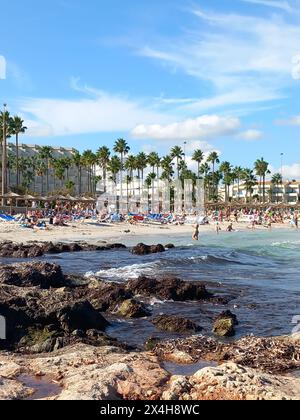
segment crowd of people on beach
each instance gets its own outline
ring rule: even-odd
[[[246,223],[248,228],[253,230],[259,226],[271,229],[273,224],[283,224],[298,228],[300,215],[298,211],[292,208],[274,208],[270,207],[265,209],[249,207],[233,207],[215,208],[207,209],[205,214],[200,215],[196,212],[192,213],[179,212],[152,214],[148,212],[142,213],[130,213],[120,214],[114,210],[106,208],[99,211],[95,203],[82,203],[60,202],[51,203],[46,202],[42,208],[38,208],[33,202],[32,207],[27,209],[26,215],[19,215],[11,216],[0,214],[0,220],[11,221],[15,221],[19,223],[21,227],[25,228],[47,230],[52,226],[65,227],[71,223],[78,222],[82,223],[88,219],[101,223],[116,223],[125,222],[131,225],[146,224],[158,224],[181,225],[188,224],[195,225],[193,239],[196,240],[199,236],[199,226],[207,224],[215,226],[216,233],[219,234],[226,224],[225,230],[228,232],[235,232],[234,224],[241,223]]]

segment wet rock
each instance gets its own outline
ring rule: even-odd
[[[0,284],[12,285],[20,287],[26,287],[37,286],[43,289],[56,288],[64,286],[64,277],[60,266],[44,262],[36,262],[34,263],[23,263],[4,266],[0,266]]]
[[[172,332],[182,333],[193,332],[199,332],[202,328],[193,322],[185,318],[177,316],[161,315],[154,318],[152,322],[155,326],[155,327],[161,331]]]
[[[155,253],[160,253],[165,252],[165,247],[164,249],[163,245],[157,244],[159,245],[153,245],[149,246],[142,243],[139,243],[137,246],[133,247],[132,252],[135,255],[147,255]]]
[[[232,318],[221,318],[214,322],[213,329],[213,333],[214,333],[219,336],[224,337],[231,337],[235,335],[234,322]]]
[[[174,277],[166,277],[159,280],[157,279],[144,276],[140,276],[139,278],[128,282],[127,289],[131,291],[135,294],[151,297],[156,297],[163,300],[186,301],[197,301],[210,299],[214,296],[206,290],[205,286],[198,282],[186,282]]]
[[[105,246],[101,246],[90,244],[84,242],[64,243],[61,242],[53,244],[52,242],[33,242],[29,244],[18,243],[8,242],[2,242],[0,245],[0,257],[11,258],[36,258],[42,256],[46,254],[57,254],[71,252],[96,251],[103,251],[113,249],[124,249],[127,247],[125,245],[117,243],[115,244],[110,244]]]
[[[130,299],[122,302],[118,309],[117,313],[123,317],[128,318],[143,318],[151,315],[151,313],[146,307],[144,304],[134,299]]]
[[[123,244],[117,243],[115,244],[111,244],[106,246],[107,249],[124,249],[128,248]]]
[[[231,337],[235,335],[235,331],[234,327],[239,324],[238,323],[237,316],[230,311],[228,310],[223,312],[219,315],[216,318],[213,325],[213,332],[218,335],[222,337]]]
[[[165,247],[167,249],[174,249],[175,247],[175,245],[173,244],[166,244]]]
[[[230,310],[225,310],[227,311],[224,311],[215,318],[215,322],[216,321],[223,319],[232,319],[233,323],[235,326],[239,325],[239,323],[236,315],[231,312]]]
[[[67,332],[71,332],[77,329],[80,329],[84,331],[91,329],[94,329],[103,331],[109,326],[109,322],[97,311],[94,308],[88,301],[80,302],[68,307],[61,310],[57,313],[57,318],[63,330]]]
[[[120,284],[111,282],[106,282],[96,281],[98,282],[89,284],[89,289],[84,288],[78,289],[75,292],[77,298],[81,297],[82,298],[86,297],[92,304],[94,308],[102,312],[108,311],[113,312],[121,305],[123,301],[133,299],[133,293],[125,288],[125,285]]]

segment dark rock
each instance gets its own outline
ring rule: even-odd
[[[61,269],[59,265],[43,262],[37,262],[33,263],[23,263],[4,266],[0,267],[0,284],[14,285],[20,287],[26,287],[37,286],[42,289],[57,288],[64,286],[64,277]]]
[[[225,311],[216,317],[216,318],[213,325],[213,332],[218,335],[222,337],[231,337],[235,335],[235,331],[234,327],[239,324],[238,323],[237,317],[229,311]]]
[[[124,301],[133,298],[133,294],[130,290],[126,290],[125,286],[117,283],[109,282],[97,282],[97,285],[89,289],[83,288],[78,289],[74,291],[77,300],[79,296],[82,298],[87,298],[91,302],[95,309],[101,312],[111,311],[112,312],[116,311],[119,305]]]
[[[139,243],[139,244],[134,247],[133,246],[132,253],[135,255],[148,255],[154,253],[158,253],[165,252],[165,248],[161,245],[155,245],[149,246],[142,243]]]
[[[97,311],[94,308],[88,301],[83,302],[79,302],[69,307],[65,308],[61,310],[57,313],[57,318],[63,330],[67,332],[71,332],[77,329],[80,329],[84,331],[91,329],[95,329],[103,331],[109,326],[109,322]]]
[[[46,254],[57,254],[70,252],[93,251],[101,251],[113,249],[125,249],[126,246],[118,243],[105,246],[100,246],[89,244],[83,242],[79,243],[78,242],[70,243],[58,243],[54,244],[51,242],[37,242],[35,241],[30,244],[14,243],[9,241],[0,243],[0,257],[11,258],[36,258],[42,256]]]
[[[184,333],[192,331],[194,332],[198,332],[202,330],[202,328],[193,322],[185,318],[177,316],[164,315],[160,315],[153,319],[152,322],[156,327],[158,329],[162,331],[171,332]]]
[[[143,318],[151,315],[151,313],[146,307],[144,304],[134,299],[130,299],[122,302],[119,307],[117,313],[121,316],[127,318]]]
[[[234,324],[235,325],[239,325],[239,323],[236,315],[231,312],[230,310],[225,310],[227,311],[224,311],[215,318],[215,321],[217,321],[221,319],[225,319],[228,318],[233,320]]]
[[[143,276],[140,276],[139,278],[128,282],[127,289],[131,291],[135,294],[139,294],[144,296],[153,297],[153,296],[163,300],[186,301],[195,301],[206,300],[214,296],[206,290],[205,286],[198,282],[186,282],[174,277],[167,277],[160,280]]]
[[[168,249],[174,249],[175,247],[175,245],[173,244],[169,244],[165,245],[165,248]]]
[[[154,254],[155,253],[161,253],[165,252],[165,249],[163,245],[159,244],[158,245],[154,245],[150,246],[150,253]]]
[[[107,245],[106,248],[109,249],[124,249],[128,248],[126,246],[122,244],[117,243],[115,244]]]

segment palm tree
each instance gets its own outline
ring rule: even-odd
[[[125,178],[126,186],[126,190],[127,206],[127,214],[129,211],[129,185],[132,181],[132,177],[131,177],[127,174]]]
[[[121,198],[123,194],[122,187],[123,173],[124,163],[124,157],[129,153],[130,149],[129,144],[128,146],[127,141],[121,138],[116,141],[116,142],[113,149],[115,153],[119,153],[120,157],[121,166],[120,169],[120,184],[121,190],[120,189]]]
[[[116,183],[117,181],[117,175],[120,171],[122,166],[121,161],[119,157],[115,155],[114,157],[113,155],[107,167],[108,172],[110,172],[112,180]]]
[[[155,173],[155,169],[156,167],[156,172],[157,180],[159,177],[159,171],[161,160],[157,152],[151,152],[148,156],[148,163],[152,168],[152,172]]]
[[[148,160],[147,156],[143,151],[136,156],[136,165],[138,172],[138,177],[140,180],[139,186],[139,190],[141,190],[141,185],[143,185],[144,179],[144,171],[147,167],[147,164]]]
[[[174,175],[173,163],[173,159],[171,156],[167,155],[168,156],[163,157],[161,161],[161,166],[163,173],[162,171],[161,179],[164,180],[171,182]]]
[[[11,134],[10,130],[11,124],[11,118],[9,112],[5,110],[5,111],[0,112],[0,138],[2,153],[2,194],[4,194],[7,190],[7,140],[10,136]]]
[[[229,190],[232,180],[232,168],[230,162],[226,161],[220,164],[219,170],[223,177],[224,184],[225,188],[225,201],[228,202],[229,194]]]
[[[265,203],[265,191],[266,175],[269,174],[270,174],[270,172],[268,168],[269,167],[269,163],[264,160],[264,158],[260,158],[262,159],[258,159],[255,163],[254,166],[256,173],[260,178],[260,188],[262,183],[263,193],[263,203]]]
[[[240,183],[243,178],[245,171],[241,166],[236,166],[233,171],[235,175],[235,179],[237,180],[237,184],[238,192],[237,190],[238,200],[240,196]]]
[[[111,155],[109,148],[105,146],[104,146],[100,148],[99,148],[96,154],[98,162],[102,169],[102,174],[104,182],[104,192],[106,192],[107,188],[106,184],[107,174],[107,167],[109,163],[110,157],[110,153]]]
[[[145,186],[147,187],[148,191],[148,211],[150,211],[150,202],[149,204],[150,189],[152,186],[152,202],[153,204],[154,190],[154,182],[156,178],[156,176],[155,172],[151,172],[153,173],[149,173],[145,181]],[[151,205],[151,210],[152,214],[154,211],[154,207],[153,209]]]
[[[249,194],[251,199],[253,193],[253,189],[257,183],[257,179],[251,169],[246,168],[245,170],[244,168],[244,175],[243,173],[242,180],[244,181],[246,190],[246,203]]]
[[[277,203],[279,202],[278,195],[279,184],[280,185],[282,185],[283,181],[282,175],[279,173],[275,173],[277,174],[274,174],[271,180],[272,186],[273,184],[276,188],[276,199]]]
[[[220,163],[218,153],[214,151],[213,153],[212,151],[208,157],[207,161],[208,163],[212,163],[212,178],[213,188],[212,195],[216,196],[216,187],[217,187],[215,183],[215,165]]]
[[[54,171],[55,175],[61,182],[61,188],[63,188],[63,183],[65,179],[65,173],[66,169],[65,160],[64,158],[60,159],[55,160],[54,165]]]
[[[36,172],[37,176],[41,178],[41,195],[44,195],[44,177],[46,173],[47,169],[44,160],[43,160],[38,157],[38,159],[36,163]]]
[[[87,150],[83,152],[82,156],[82,160],[83,164],[86,168],[88,177],[88,182],[87,191],[90,192],[92,191],[92,184],[93,168],[97,159],[95,154],[90,150]]]
[[[180,170],[179,163],[183,160],[184,154],[184,152],[181,147],[177,146],[176,146],[171,149],[171,154],[169,155],[173,158],[171,159],[176,159],[177,167],[177,177],[179,180],[180,176]]]
[[[18,116],[14,116],[11,120],[10,124],[11,130],[11,135],[15,135],[16,143],[15,142],[16,148],[16,168],[17,186],[19,186],[19,134],[24,133],[27,129],[26,125],[25,127],[24,125],[24,121]]]
[[[220,163],[218,154],[216,153],[218,152],[211,152],[207,159],[208,164],[209,163],[212,163],[212,171],[214,174],[215,170],[215,164],[219,164]]]
[[[82,170],[82,166],[83,162],[82,161],[82,157],[79,151],[76,150],[75,149],[72,158],[72,160],[74,165],[77,169],[78,190],[79,196],[81,193],[81,188]]]
[[[135,156],[131,155],[126,159],[125,165],[124,166],[127,171],[127,177],[128,177],[132,180],[130,181],[131,183],[134,177],[134,172],[137,168],[137,160]],[[128,185],[127,183],[127,187],[128,189]]]
[[[193,161],[197,162],[198,170],[198,178],[200,178],[200,166],[204,158],[204,153],[199,149],[197,150],[195,150],[195,151],[192,158]]]
[[[75,183],[74,182],[69,180],[69,182],[68,180],[65,184],[65,187],[68,192],[68,193],[72,195],[74,192],[75,187]]]
[[[44,161],[46,168],[46,186],[47,194],[49,191],[49,177],[50,161],[53,157],[53,151],[52,147],[48,146],[41,146],[43,147],[39,147],[39,155],[42,160],[44,160]]]

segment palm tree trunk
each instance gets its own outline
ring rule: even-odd
[[[19,186],[19,146],[18,137],[18,133],[16,133],[16,174],[17,182],[17,186]]]
[[[46,168],[47,166],[46,173],[46,181],[47,195],[49,192],[49,163],[47,158],[46,161]]]

